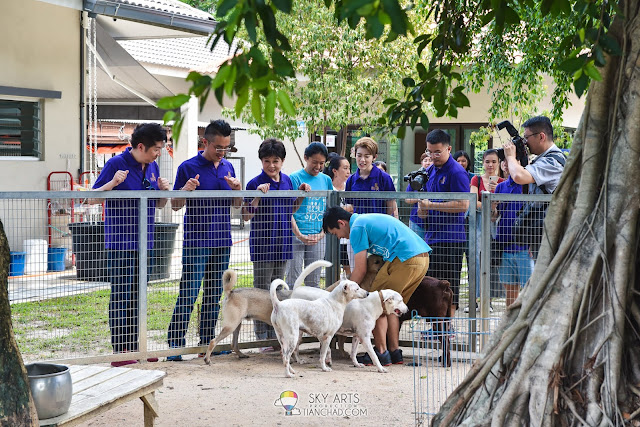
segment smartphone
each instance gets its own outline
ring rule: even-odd
[[[499,177],[497,176],[490,176],[489,178],[491,182],[496,183],[499,179]]]

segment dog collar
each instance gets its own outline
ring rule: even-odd
[[[382,314],[384,315],[388,315],[388,312],[387,314],[386,309],[383,298],[381,291],[378,291],[379,296],[383,312]]]

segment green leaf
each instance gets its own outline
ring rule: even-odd
[[[177,119],[176,119],[172,127],[172,138],[176,148],[178,145],[178,143],[181,131],[182,126],[184,122],[184,118],[185,117],[181,116]]]
[[[404,125],[399,127],[397,133],[397,137],[400,139],[404,139],[406,134],[406,125]]]
[[[622,54],[622,51],[618,43],[614,38],[607,34],[604,34],[599,41],[599,45],[602,46],[603,50],[608,53],[618,56]]]
[[[578,31],[578,35],[580,39],[580,40],[583,44],[585,40],[585,28],[579,28]]]
[[[590,61],[585,64],[584,69],[585,74],[591,78],[592,79],[598,81],[602,81],[602,77],[599,71],[595,66],[594,61]]]
[[[454,104],[449,104],[448,108],[447,115],[454,118],[457,118],[458,114],[456,106],[452,105]]]
[[[163,116],[163,121],[164,125],[166,125],[172,120],[173,120],[176,115],[176,111],[172,111],[166,111],[164,115]]]
[[[421,112],[420,119],[421,126],[426,132],[429,128],[430,123],[427,115],[423,112],[422,114]]]
[[[219,68],[219,69],[216,75],[211,83],[211,87],[215,88],[222,87],[226,81],[230,74],[232,66],[226,63]]]
[[[251,107],[252,115],[258,124],[262,124],[263,120],[262,119],[262,103],[260,97],[260,95],[255,91],[254,91],[252,96]]]
[[[452,103],[456,105],[455,106],[459,108],[468,107],[470,106],[470,102],[466,95],[459,91],[454,90],[452,94]]]
[[[582,96],[586,90],[588,86],[590,81],[589,77],[585,74],[583,73],[574,83],[575,92],[579,99]]]
[[[585,59],[581,57],[574,58],[570,58],[562,62],[558,67],[558,69],[567,73],[573,74],[584,65]]]
[[[290,0],[272,0],[273,3],[276,8],[281,11],[288,14],[291,12],[292,5],[292,1]]]
[[[216,16],[220,18],[222,18],[237,4],[237,0],[221,0],[220,2],[219,0],[216,10]]]
[[[415,86],[415,82],[413,78],[409,77],[407,77],[402,80],[402,82],[403,86],[408,88],[413,87]]]
[[[596,65],[603,67],[602,66],[606,65],[606,62],[603,51],[601,47],[596,45],[594,48],[595,61]]]
[[[396,99],[390,98],[383,100],[383,105],[390,105],[397,104],[399,101]]]
[[[296,115],[295,109],[290,99],[288,94],[284,91],[282,90],[278,90],[277,95],[278,101],[283,110],[290,116],[293,117]]]
[[[377,15],[373,15],[366,18],[366,39],[378,38],[381,36],[384,30],[384,26],[380,21]]]
[[[245,27],[247,31],[249,38],[254,44],[257,40],[256,29],[257,22],[256,24],[256,18],[254,14],[250,13],[245,16]]]
[[[173,110],[178,108],[189,101],[190,96],[185,94],[178,94],[178,95],[167,97],[161,98],[157,103],[157,107],[161,109],[168,110]]]
[[[273,126],[275,117],[276,97],[276,91],[271,90],[267,96],[265,104],[265,120],[268,126]]]
[[[420,79],[425,80],[427,77],[427,72],[426,68],[423,64],[419,62],[417,65],[417,69]]]
[[[520,18],[518,14],[512,8],[507,6],[508,7],[504,7],[504,11],[505,23],[509,25],[516,25],[520,22]]]
[[[231,66],[231,71],[229,76],[225,82],[224,87],[225,91],[229,97],[231,97],[233,93],[233,89],[236,78],[237,72],[237,67],[234,65]]]
[[[236,102],[235,109],[236,117],[240,117],[240,115],[245,105],[246,105],[248,101],[249,91],[245,90],[241,92],[238,95]]]
[[[397,33],[403,35],[407,33],[408,28],[409,24],[408,19],[406,13],[402,8],[397,0],[381,0],[385,11],[391,19],[391,29]]]
[[[272,58],[274,70],[278,75],[285,77],[295,77],[294,69],[292,65],[286,57],[279,52],[273,50],[272,54]]]

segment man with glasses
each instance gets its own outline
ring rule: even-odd
[[[524,186],[523,192],[530,194],[553,194],[559,182],[566,162],[566,158],[563,153],[553,142],[553,129],[550,119],[544,116],[537,116],[529,119],[523,124],[524,130],[523,138],[531,153],[538,156],[528,165],[524,168],[516,158],[516,147],[511,141],[507,141],[503,146],[510,176],[514,182]],[[530,252],[535,261],[542,238],[543,228],[542,224],[546,215],[547,204],[532,202],[525,207],[534,219],[524,234],[529,235],[524,240],[528,242]]]
[[[107,199],[105,203],[105,245],[107,252],[107,263],[111,287],[109,307],[109,324],[111,332],[111,341],[114,353],[134,352],[138,350],[138,282],[139,274],[138,245],[139,203],[138,199]],[[169,180],[159,177],[159,167],[156,160],[160,155],[167,138],[166,132],[160,125],[151,123],[137,126],[131,137],[131,147],[127,148],[123,153],[108,160],[92,188],[98,191],[125,190],[169,190]],[[153,248],[153,238],[155,209],[164,207],[166,199],[157,200],[149,198],[147,214],[147,251]],[[136,363],[135,359],[126,361],[112,362],[113,367]],[[153,362],[158,359],[148,359]]]
[[[464,216],[469,206],[469,200],[433,200],[423,199],[418,202],[418,216],[425,219],[425,239],[427,243],[433,250],[430,261],[429,275],[440,279],[449,281],[453,294],[452,304],[449,316],[453,317],[458,306],[460,277],[466,237]],[[466,171],[451,155],[450,135],[442,130],[436,129],[426,134],[427,150],[433,162],[427,169],[429,178],[421,190],[428,192],[459,192],[468,193],[470,188],[468,175]]]
[[[516,158],[516,146],[509,140],[503,144],[505,155],[508,165],[510,175],[516,183],[521,185],[530,184],[528,194],[550,194],[555,191],[563,171],[565,163],[565,157],[561,150],[553,142],[553,129],[550,119],[544,116],[535,116],[523,123],[524,131],[523,137],[530,152],[538,157],[524,168]]]
[[[219,309],[219,302],[222,292],[222,274],[228,267],[232,243],[230,209],[231,205],[238,208],[243,200],[238,198],[206,198],[172,199],[172,208],[177,211],[187,204],[184,219],[184,238],[182,260],[183,268],[178,297],[168,329],[168,342],[170,347],[176,348],[186,346],[185,338],[194,304],[197,298],[202,284],[203,296],[199,325],[199,345],[207,345],[215,336],[215,330]],[[242,190],[241,181],[237,179],[233,165],[224,157],[231,149],[231,126],[222,119],[211,122],[206,128],[202,142],[204,150],[182,163],[178,168],[173,190],[190,191],[198,190],[221,191]],[[166,358],[170,361],[182,361],[180,354]]]

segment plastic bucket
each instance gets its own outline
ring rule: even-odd
[[[25,264],[26,252],[19,252],[15,251],[10,253],[10,259],[9,276],[20,276],[24,274],[25,268]]]
[[[107,264],[105,244],[104,222],[80,222],[78,223],[70,223],[68,226],[72,234],[72,250],[76,257],[76,275],[78,279],[95,280],[107,280]]]
[[[36,239],[31,240],[23,240],[23,247],[26,253],[25,270],[25,274],[35,274],[47,272],[47,263],[48,245],[46,240]]]
[[[48,271],[56,272],[65,270],[65,260],[67,248],[61,247],[53,247],[48,249]]]

